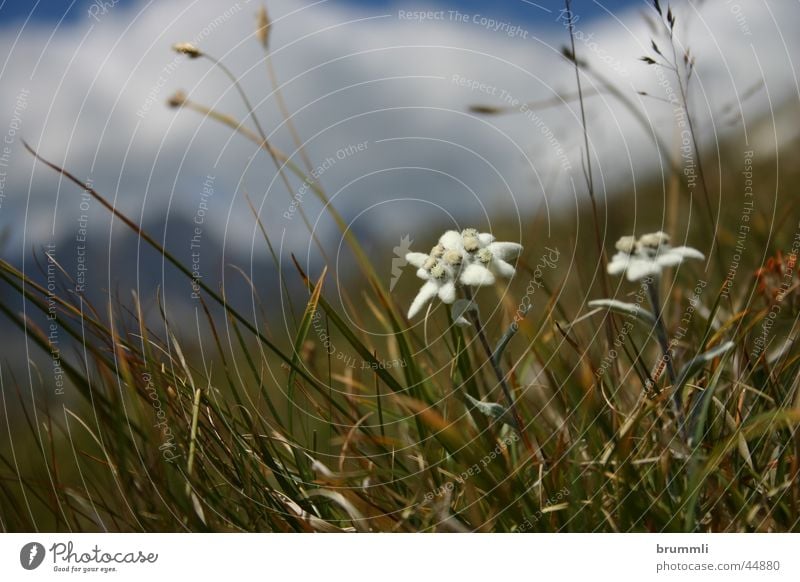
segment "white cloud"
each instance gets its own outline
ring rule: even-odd
[[[327,165],[320,180],[357,231],[384,234],[393,242],[424,220],[470,220],[483,227],[502,213],[521,211],[527,217],[541,202],[544,191],[550,208],[585,197],[580,158],[582,138],[577,110],[562,106],[539,111],[540,124],[523,114],[481,118],[466,112],[471,103],[503,104],[503,93],[525,102],[574,91],[574,70],[558,55],[567,33],[557,25],[522,24],[528,38],[489,31],[479,23],[439,20],[422,23],[398,18],[398,12],[364,12],[327,2],[305,4],[278,0],[268,2],[274,22],[274,58],[287,100],[315,165]],[[255,227],[241,193],[245,190],[260,204],[274,174],[269,159],[226,129],[191,112],[170,111],[162,103],[175,89],[186,89],[192,98],[242,118],[243,106],[223,75],[203,61],[178,60],[170,50],[172,42],[191,40],[229,65],[254,99],[268,133],[280,124],[260,48],[252,35],[256,2],[175,2],[143,2],[134,10],[115,8],[96,22],[89,18],[59,28],[50,38],[50,26],[29,24],[17,37],[18,29],[3,28],[0,43],[8,57],[0,73],[4,88],[0,101],[0,130],[5,128],[21,89],[31,91],[21,121],[21,133],[43,153],[84,177],[91,174],[97,187],[133,216],[160,217],[168,210],[191,218],[197,212],[204,180],[213,174],[215,192],[206,223],[236,249],[249,249]],[[689,43],[698,61],[692,88],[697,124],[707,145],[723,135],[742,137],[742,126],[726,108],[764,77],[766,84],[742,104],[752,143],[766,157],[775,146],[774,129],[781,141],[795,136],[796,127],[788,123],[763,124],[770,111],[798,97],[793,61],[800,55],[791,26],[800,11],[796,3],[717,2],[698,11],[686,3],[676,6],[681,31],[687,21]],[[590,61],[642,106],[647,118],[670,142],[671,109],[661,101],[637,98],[636,89],[662,97],[653,68],[636,60],[649,49],[649,30],[637,12],[631,11],[577,24],[579,56]],[[609,193],[653,176],[660,166],[654,147],[634,117],[610,95],[590,97],[586,105],[598,181]],[[31,177],[32,163],[15,140],[0,213],[1,224],[19,226],[29,200],[27,244],[48,238],[58,195],[57,234],[73,230],[79,199],[74,190],[40,167]],[[308,236],[297,213],[286,219],[291,197],[276,181],[261,216],[277,240],[286,227],[287,248],[303,254]],[[300,204],[314,222],[321,210],[309,192]],[[282,149],[291,149],[289,133],[281,126],[273,139]],[[340,160],[337,151],[365,141],[369,146]],[[324,239],[336,228],[324,217],[318,226]],[[572,169],[567,173],[556,148],[562,147]],[[484,86],[474,90],[462,86],[468,79]],[[542,12],[541,19],[552,21],[556,15]]]

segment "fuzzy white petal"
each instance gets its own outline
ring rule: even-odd
[[[476,263],[474,263],[467,266],[463,271],[460,278],[461,283],[468,286],[487,286],[495,283],[495,276],[486,268]]]
[[[421,279],[426,280],[430,279],[430,272],[423,268],[419,268],[416,273],[417,277]]]
[[[496,258],[491,264],[492,271],[501,276],[505,278],[510,278],[514,276],[515,272],[515,267],[500,258]]]
[[[452,266],[446,263],[447,262],[442,262],[441,264],[445,274],[445,280],[450,280],[455,278],[456,269]]]
[[[671,251],[659,255],[654,259],[657,264],[661,267],[670,267],[678,265],[682,263],[684,259],[681,255],[673,253]]]
[[[406,261],[413,266],[420,269],[430,256],[424,253],[414,252],[410,252],[405,255]]]
[[[673,248],[668,252],[671,254],[676,254],[680,256],[684,259],[691,259],[704,260],[705,258],[704,254],[698,250],[691,247],[683,246]]]
[[[461,233],[457,231],[452,230],[446,232],[440,237],[439,241],[446,249],[451,250],[457,250],[459,251],[463,249],[463,241]]]
[[[626,272],[626,276],[629,281],[634,282],[645,278],[649,276],[655,276],[661,273],[662,267],[654,261],[652,260],[633,257],[629,263]]]
[[[455,301],[456,297],[456,288],[454,282],[448,281],[441,286],[438,291],[438,294],[441,301],[447,304],[451,304]]]
[[[496,240],[495,236],[489,233],[478,233],[478,239],[482,247],[486,247],[492,243]]]
[[[409,309],[408,318],[411,319],[437,294],[439,287],[434,281],[427,281],[422,287],[418,293]]]
[[[618,253],[613,256],[611,261],[608,265],[607,271],[611,275],[616,275],[620,274],[628,268],[632,258],[628,253]]]
[[[520,244],[512,242],[493,242],[487,246],[493,254],[497,257],[504,260],[516,258],[519,255],[523,248]]]

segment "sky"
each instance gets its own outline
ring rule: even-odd
[[[57,23],[63,19],[67,22],[82,18],[93,4],[102,4],[103,0],[4,0],[0,0],[0,21],[6,22],[31,18],[36,21]],[[507,0],[500,2],[490,2],[486,0],[453,0],[455,1],[426,3],[433,9],[457,10],[473,12],[479,11],[488,15],[505,17],[530,22],[538,20],[546,20],[547,10],[556,13],[562,7],[562,3],[552,0],[541,0],[537,2],[526,0]],[[592,0],[574,0],[573,7],[575,13],[587,18],[602,17],[607,11],[614,12],[639,4],[646,0],[607,0],[603,2]],[[367,9],[389,9],[401,7],[403,3],[392,0],[329,0],[337,4],[348,4]],[[119,7],[129,7],[137,4],[136,0],[105,0],[109,4],[114,4]]]
[[[430,3],[269,1],[274,28],[270,42],[282,92],[313,168],[346,221],[368,241],[397,243],[410,230],[424,231],[424,223],[475,224],[484,229],[495,216],[511,217],[525,237],[524,226],[536,212],[573,212],[585,195],[581,166],[583,139],[579,113],[571,102],[534,111],[521,111],[520,103],[558,98],[575,91],[575,71],[560,54],[567,37],[555,14],[560,4],[542,3],[551,13],[525,2],[451,2],[445,7],[469,14],[467,23],[448,19],[416,23],[399,12],[441,9]],[[0,183],[0,229],[11,228],[19,252],[52,239],[73,238],[83,210],[75,189],[32,161],[20,145],[22,137],[46,155],[91,181],[124,211],[140,220],[194,220],[205,203],[204,233],[243,253],[252,252],[260,236],[246,199],[250,196],[285,256],[312,252],[306,219],[316,237],[336,242],[337,229],[319,202],[292,177],[288,194],[268,157],[218,123],[193,112],[166,108],[166,100],[176,89],[256,129],[225,76],[205,61],[176,56],[169,47],[177,41],[192,41],[227,64],[250,96],[272,142],[303,163],[267,78],[263,52],[253,36],[256,1],[125,0],[91,19],[89,2],[76,2],[65,25],[54,27],[70,3],[42,0],[23,29],[21,19],[32,2],[5,2],[0,5],[0,132],[10,139],[10,170]],[[691,92],[699,138],[707,146],[729,139],[744,140],[764,158],[775,155],[782,140],[795,138],[798,124],[785,121],[784,105],[799,95],[795,64],[800,57],[797,2],[704,2],[702,6],[677,0],[678,37],[698,58]],[[650,50],[651,30],[642,17],[642,3],[618,2],[610,15],[591,2],[578,1],[575,10],[592,9],[575,24],[578,54],[634,102],[638,116],[589,78],[584,79],[592,156],[601,199],[660,178],[667,162],[652,141],[653,130],[672,143],[675,115],[667,100],[675,83],[638,59]],[[488,117],[469,113],[471,104],[501,106],[515,103],[516,114]],[[491,28],[480,16],[520,29],[514,34]],[[211,179],[215,196],[203,202],[204,183]],[[486,6],[503,5],[504,14],[487,14]],[[89,213],[104,214],[96,204]]]

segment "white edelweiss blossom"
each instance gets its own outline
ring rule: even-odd
[[[494,242],[496,239],[492,234],[488,233],[479,233],[478,238],[481,246],[486,246]],[[516,243],[511,243],[514,244]]]
[[[449,250],[444,253],[442,259],[445,264],[449,265],[454,268],[457,268],[461,266],[463,262],[463,256],[462,252],[455,250]]]
[[[497,276],[508,278],[514,277],[515,269],[507,260],[516,258],[522,250],[522,246],[516,243],[504,242],[491,242],[475,253],[474,262],[465,268],[460,278],[462,284],[470,286],[482,286],[495,284]]]
[[[417,268],[417,276],[422,279],[427,280],[429,277],[429,272],[436,262],[436,259],[423,253],[415,252],[410,252],[405,255],[406,262]]]
[[[439,299],[446,304],[450,304],[454,302],[456,298],[456,284],[453,269],[441,261],[437,261],[435,265],[428,271],[425,271],[427,280],[418,293],[409,309],[408,317],[412,318],[431,300],[438,295]]]
[[[443,255],[445,251],[445,246],[440,243],[433,247],[431,251],[430,256],[434,258],[441,258]]]
[[[633,253],[636,248],[636,244],[637,242],[635,236],[623,236],[616,242],[615,247],[617,250],[623,253],[629,254]]]
[[[438,287],[434,281],[429,280],[423,285],[409,308],[408,317],[410,319],[414,317],[429,301],[435,297],[438,292]]]
[[[410,252],[405,255],[406,261],[413,266],[417,268],[422,268],[425,263],[431,259],[430,256],[423,253],[415,252]]]
[[[640,280],[650,276],[659,276],[664,268],[680,265],[685,259],[693,259],[704,260],[704,255],[696,249],[687,246],[675,247],[670,246],[670,238],[666,233],[659,231],[654,233],[645,234],[637,240],[630,236],[622,237],[615,245],[619,252],[614,255],[608,266],[608,274],[615,275],[625,273],[627,279],[632,282]]]
[[[639,238],[638,243],[643,246],[648,248],[657,249],[665,245],[669,246],[670,240],[670,236],[662,231],[659,231],[643,235]]]
[[[443,248],[445,250],[456,250],[458,251],[463,250],[463,236],[457,231],[451,230],[444,233],[439,239],[439,243]]]
[[[469,253],[473,253],[477,251],[481,246],[480,241],[477,235],[473,236],[471,235],[467,235],[462,237],[463,246],[465,251]]]
[[[408,317],[411,318],[415,315],[436,296],[445,303],[452,304],[456,298],[457,286],[462,285],[474,287],[494,284],[498,276],[508,278],[514,276],[515,268],[507,261],[516,257],[523,247],[517,243],[495,242],[495,237],[488,233],[480,233],[477,229],[467,228],[460,232],[451,230],[444,233],[429,254],[413,252],[407,253],[405,257],[409,264],[417,268],[417,276],[426,282],[410,306]]]

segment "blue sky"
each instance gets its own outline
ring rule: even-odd
[[[0,22],[5,23],[15,20],[24,20],[30,15],[33,20],[57,22],[63,18],[68,21],[83,16],[92,4],[113,3],[118,7],[133,4],[138,0],[68,0],[0,0]],[[438,2],[414,2],[420,6],[427,5],[452,10],[462,10],[530,22],[548,22],[550,18],[542,18],[547,14],[539,6],[555,12],[563,6],[561,0],[507,0],[500,2],[492,2],[485,0],[443,0]],[[632,5],[643,4],[645,0],[574,0],[573,9],[582,17],[591,18],[604,13],[602,6],[612,12]],[[372,7],[379,8],[408,6],[409,2],[402,2],[395,0],[329,0],[334,3],[358,5],[367,8]]]

